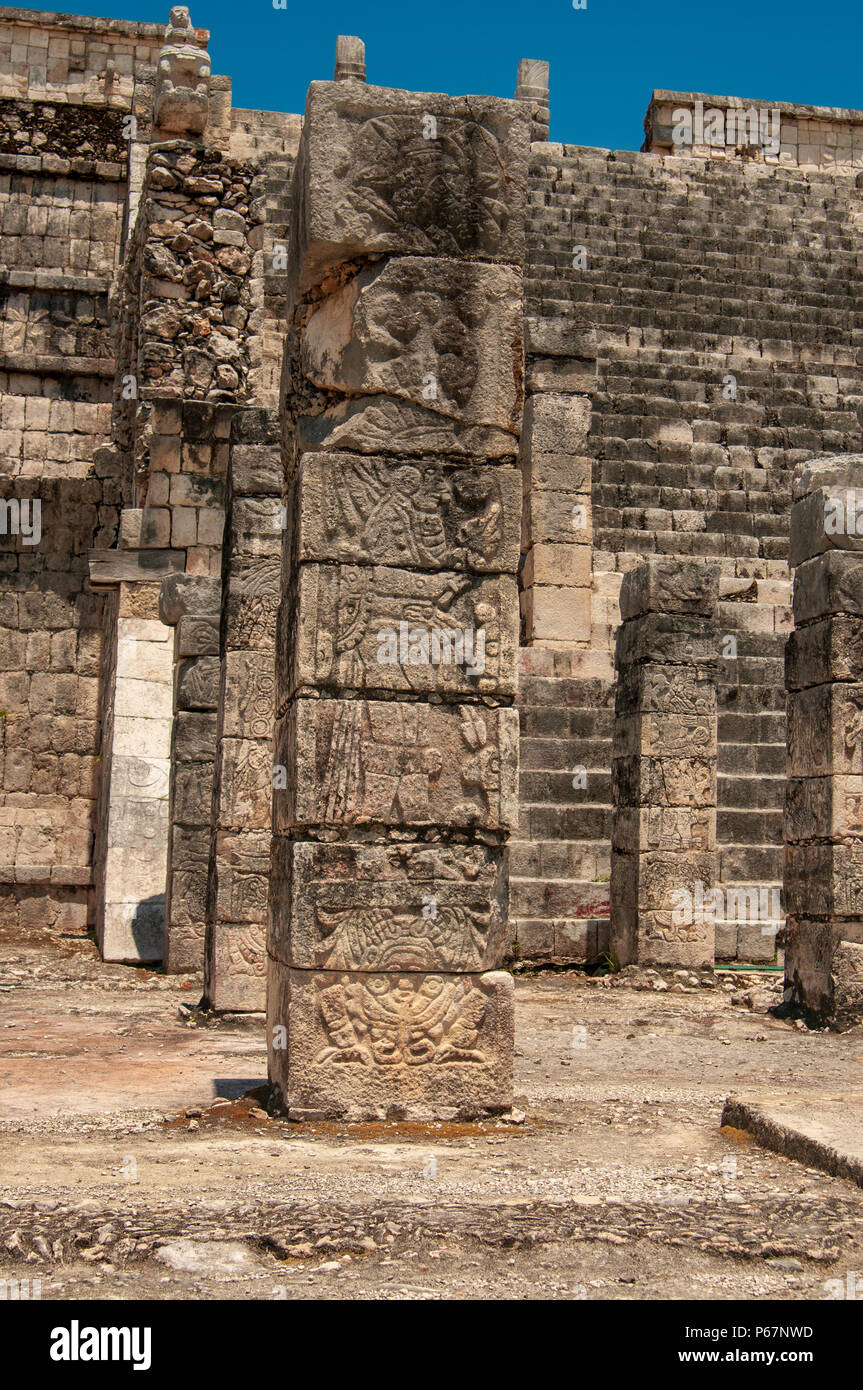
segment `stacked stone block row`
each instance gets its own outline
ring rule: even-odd
[[[857,517],[863,509],[863,457],[853,455],[818,459],[800,469],[791,521],[791,559],[794,566],[794,630],[786,648],[786,683],[788,694],[788,778],[785,809],[785,886],[789,941],[786,962],[786,983],[792,1002],[819,1016],[857,1022],[863,1015],[863,749],[860,736],[863,705],[863,558]]]
[[[515,712],[520,485],[515,467],[521,412],[521,267],[528,117],[511,103],[367,89],[355,75],[331,85],[312,85],[293,190],[292,280],[296,306],[283,387],[295,420],[286,440],[291,535],[279,629],[276,761],[287,768],[288,788],[276,794],[270,939],[269,1028],[271,1080],[289,1114],[446,1116],[504,1109],[512,1100],[512,980],[497,969],[505,951],[505,840],[516,819],[517,717]],[[481,632],[483,660],[429,659],[430,640]]]
[[[716,822],[716,705],[718,565],[650,558],[626,576],[621,592],[622,625],[618,633],[613,774],[614,782],[611,882],[611,945],[620,964],[712,966],[715,952]]]
[[[281,556],[286,517],[282,504],[281,433],[276,416],[261,409],[247,409],[234,415],[228,487],[220,644],[221,659],[205,955],[205,998],[218,1011],[262,1012],[266,1006],[266,944],[270,875],[270,854],[274,776],[273,731],[275,712],[276,618],[279,604]]]

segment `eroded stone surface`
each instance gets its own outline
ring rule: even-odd
[[[293,512],[297,560],[381,564],[433,570],[517,571],[520,551],[520,476],[514,468],[450,467],[426,458],[410,464],[388,459],[323,453],[303,456],[295,485]]]
[[[482,578],[449,572],[424,573],[380,567],[309,565],[301,566],[290,624],[283,623],[279,657],[288,673],[288,690],[292,695],[299,686],[413,695],[437,694],[451,698],[467,695],[514,696],[517,688],[518,613],[515,577]]]
[[[387,973],[367,974],[289,970],[271,961],[268,995],[268,1031],[283,1028],[285,1047],[271,1047],[271,1079],[279,1089],[281,1102],[289,1115],[353,1118],[399,1116],[410,1118],[470,1116],[507,1109],[512,1103],[512,1056],[514,1045],[513,980],[508,974]]]
[[[501,852],[483,846],[318,844],[278,841],[274,857],[275,884],[269,950],[276,959],[300,968],[357,971],[481,971],[493,966],[502,954],[506,915],[506,899]]]

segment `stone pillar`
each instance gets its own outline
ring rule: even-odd
[[[339,84],[311,86],[294,190],[294,341],[286,365],[287,403],[297,414],[288,426],[289,548],[285,561],[279,634],[276,762],[286,770],[287,786],[275,795],[268,990],[270,1073],[278,1102],[293,1116],[452,1118],[506,1110],[512,1102],[513,983],[499,967],[505,946],[507,838],[517,819],[517,572],[520,504],[517,456],[522,404],[522,279],[528,120],[519,104],[486,98],[461,99]]]
[[[549,63],[541,60],[524,59],[519,63],[516,93],[516,100],[530,103],[531,127],[531,138],[532,142],[547,141],[549,137],[550,114],[549,103]]]
[[[157,962],[162,959],[165,912],[165,882],[168,844],[168,800],[172,715],[172,656],[170,632],[158,618],[158,584],[117,582],[108,600],[109,619],[102,740],[100,797],[95,855],[97,941],[104,960],[115,962]]]
[[[693,968],[713,965],[716,906],[716,811],[718,612],[719,565],[653,556],[625,575],[621,590],[622,625],[618,633],[616,652],[617,678],[613,756],[614,811],[612,841],[611,904],[612,945],[620,964],[671,965]]]
[[[175,628],[174,657],[174,719],[171,762],[170,831],[167,876],[164,961],[167,973],[197,972],[203,969],[209,851],[220,668],[219,655],[219,582],[215,579],[178,574],[163,582],[160,597],[160,612],[163,622]]]
[[[525,644],[552,648],[589,647],[591,640],[592,607],[591,572],[592,543],[591,462],[585,451],[590,422],[590,398],[559,393],[543,393],[530,396],[525,407],[521,454],[524,501],[522,547],[525,557],[521,578],[521,604]]]
[[[787,914],[786,999],[827,1020],[858,1016],[863,1000],[863,648],[863,456],[819,458],[803,466],[796,481],[791,518],[791,564],[795,566],[793,604],[795,628],[786,645],[786,687],[788,694],[788,780],[786,793],[784,882]]]
[[[247,409],[234,416],[229,470],[222,623],[222,678],[218,720],[205,962],[205,1001],[217,1011],[264,1012],[266,1005],[266,944],[273,792],[276,622],[280,592],[281,554],[285,516],[281,505],[282,465],[278,419],[261,409]]]

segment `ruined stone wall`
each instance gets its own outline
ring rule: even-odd
[[[566,544],[571,575],[577,577],[579,535],[567,526],[589,475],[588,526],[592,540],[590,590],[558,577],[522,637],[534,649],[569,648],[574,676],[600,673],[579,654],[585,646],[593,660],[610,652],[620,620],[618,598],[622,577],[645,554],[714,558],[720,562],[720,628],[724,640],[719,677],[718,833],[721,882],[778,889],[781,879],[781,813],[785,739],[781,649],[790,626],[789,513],[793,467],[816,452],[859,450],[862,371],[859,340],[861,194],[852,165],[799,169],[791,158],[749,159],[729,146],[720,159],[654,152],[641,154],[535,144],[532,151],[529,222],[527,389],[535,398],[567,403],[573,422],[586,415],[582,449],[532,466],[556,478],[526,540],[538,555],[544,543]],[[556,804],[571,823],[571,841],[586,840],[605,784],[591,773],[582,789],[564,772],[595,759],[571,737],[558,763],[549,740],[545,770],[557,780],[522,790],[528,816]],[[717,923],[717,951],[723,957],[772,954],[771,938],[728,923]],[[534,652],[530,669],[550,675],[557,652]],[[536,592],[565,567],[523,575]]]
[[[121,251],[126,211],[130,141],[123,135],[123,118],[134,108],[136,83],[146,80],[162,30],[157,28],[5,9],[0,14],[0,500],[39,509],[41,539],[33,545],[5,512],[0,544],[0,702],[3,750],[0,801],[0,920],[8,930],[84,929],[92,918],[92,845],[101,740],[100,699],[106,614],[103,599],[90,588],[87,563],[93,547],[107,549],[116,541],[121,487],[114,461],[100,449],[109,438],[114,362],[108,296]]]

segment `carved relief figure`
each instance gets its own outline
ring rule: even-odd
[[[356,981],[345,975],[341,982],[321,989],[318,998],[322,1018],[329,1042],[315,1057],[316,1064],[407,1065],[463,1063],[486,1064],[486,1055],[475,1047],[486,1010],[486,1001],[481,991],[467,980],[447,981],[433,975],[371,976]]]

